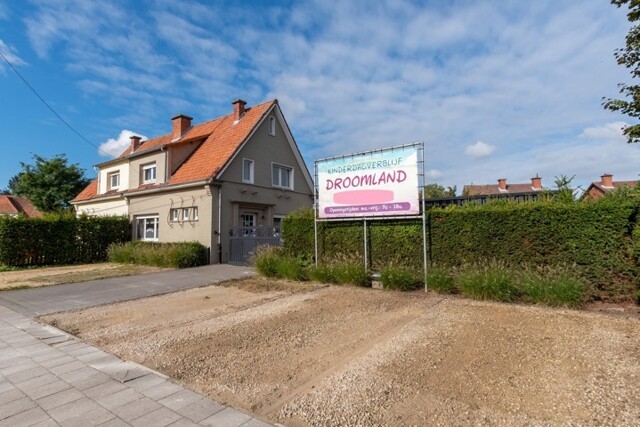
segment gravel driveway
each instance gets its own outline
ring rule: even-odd
[[[119,356],[155,368],[220,401],[254,412],[274,421],[293,426],[320,425],[583,425],[640,426],[640,320],[596,313],[481,302],[422,293],[399,293],[349,287],[303,285],[254,278],[224,286],[213,286],[157,297],[49,316],[43,318]]]

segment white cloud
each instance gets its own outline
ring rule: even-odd
[[[495,146],[486,143],[482,141],[477,141],[476,143],[469,145],[465,148],[465,154],[466,154],[473,158],[480,158],[485,157],[489,155],[495,151]]]
[[[443,176],[443,173],[439,170],[435,169],[431,169],[426,172],[426,176],[429,178],[433,179],[437,179]]]
[[[16,51],[12,46],[7,45],[4,41],[0,39],[0,53],[2,53],[8,62],[15,66],[27,64],[21,58],[17,56]],[[3,71],[6,64],[5,60],[0,60],[0,71]]]
[[[595,127],[587,127],[580,135],[581,138],[597,141],[610,141],[622,143],[626,141],[626,137],[623,134],[623,129],[629,125],[623,121],[618,121]]]
[[[99,146],[99,154],[102,156],[106,156],[117,157],[124,152],[124,151],[130,144],[130,137],[135,135],[140,136],[143,141],[147,139],[147,137],[126,129],[121,131],[117,138],[110,138]]]

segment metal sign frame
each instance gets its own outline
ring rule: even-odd
[[[423,262],[425,286],[425,293],[428,289],[427,280],[427,249],[426,226],[425,191],[424,187],[425,183],[425,175],[424,142],[414,142],[414,143],[339,156],[324,158],[315,160],[314,165],[314,241],[315,261],[316,267],[318,263],[318,222],[325,222],[356,221],[362,221],[364,229],[364,256],[365,270],[368,270],[368,236],[367,221],[386,220],[392,219],[394,220],[411,219],[422,219],[423,237]],[[417,148],[418,156],[417,162],[418,170],[418,194],[422,196],[420,201],[421,215],[386,215],[366,216],[331,218],[319,218],[319,204],[318,200],[319,196],[318,163],[341,159],[356,158],[354,157],[386,152],[391,152],[394,150],[405,149],[408,147],[413,147]]]

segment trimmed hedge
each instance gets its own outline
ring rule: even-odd
[[[108,250],[108,259],[112,262],[138,264],[172,268],[184,268],[200,266],[207,263],[207,248],[198,242],[187,242],[165,243],[141,241],[133,241],[125,243],[115,243],[110,246]]]
[[[604,198],[590,203],[556,203],[548,201],[517,204],[506,203],[430,209],[427,218],[427,242],[430,265],[452,267],[470,263],[482,263],[494,260],[513,267],[530,266],[571,266],[588,284],[588,298],[612,301],[633,300],[637,293],[638,260],[640,253],[640,228],[636,227],[638,204],[631,200],[616,200]],[[420,270],[422,266],[422,220],[380,220],[368,222],[370,264],[373,269],[379,269],[390,262]],[[363,224],[359,221],[318,223],[318,243],[321,262],[339,253],[346,254],[363,254]],[[313,258],[313,211],[308,210],[286,217],[283,226],[284,249],[293,255]]]
[[[7,216],[0,217],[0,264],[12,266],[26,266],[89,263],[107,261],[107,247],[114,242],[122,242],[128,239],[130,231],[130,225],[128,217],[77,217],[70,215],[53,215],[40,218],[11,217]]]

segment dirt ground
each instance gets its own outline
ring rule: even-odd
[[[30,268],[11,271],[4,271],[0,272],[0,290],[7,290],[36,287],[110,278],[140,274],[166,270],[165,268],[137,265],[110,263],[98,263],[94,264],[87,264],[67,266]]]
[[[136,361],[165,373],[193,389],[225,403],[253,412],[267,420],[291,426],[380,425],[503,425],[507,426],[555,425],[640,426],[640,319],[589,312],[481,302],[423,292],[400,293],[350,287],[324,286],[250,279],[238,282],[79,311],[48,316],[42,319],[69,331],[125,359]]]

